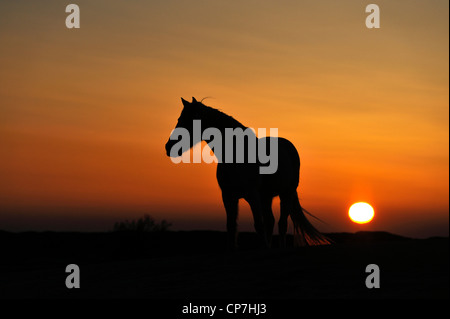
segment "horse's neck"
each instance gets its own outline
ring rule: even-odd
[[[202,117],[202,130],[209,128],[215,128],[220,130],[222,142],[220,146],[221,148],[221,158],[222,164],[225,160],[229,160],[227,156],[229,143],[232,143],[232,151],[230,156],[233,157],[232,162],[237,163],[237,145],[235,144],[234,134],[245,134],[247,139],[244,143],[245,152],[244,157],[244,161],[247,162],[250,155],[248,153],[249,148],[249,143],[254,143],[255,147],[258,147],[257,137],[253,131],[247,131],[248,128],[233,118],[217,110],[208,110],[208,113]],[[237,137],[235,138],[241,141],[243,137]],[[250,140],[253,138],[257,140]],[[218,145],[214,145],[215,148]],[[215,153],[216,156],[219,155]]]
[[[242,124],[233,118],[217,110],[207,110],[202,118],[202,128],[204,129],[210,127],[218,128],[224,137],[226,127],[227,128],[231,128],[233,129],[238,128],[242,128],[244,131],[247,127]]]

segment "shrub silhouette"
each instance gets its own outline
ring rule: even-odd
[[[136,220],[132,220],[131,222],[127,220],[121,222],[117,222],[114,224],[113,231],[120,232],[126,231],[141,232],[154,232],[167,231],[172,224],[166,221],[167,220],[162,220],[159,224],[149,215],[147,214],[142,217]]]

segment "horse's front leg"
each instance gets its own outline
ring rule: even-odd
[[[237,246],[237,228],[238,206],[238,198],[234,196],[227,195],[226,193],[222,192],[222,197],[227,217],[227,224],[228,250],[235,250]]]

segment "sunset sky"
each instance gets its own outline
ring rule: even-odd
[[[217,108],[252,128],[278,128],[278,134],[292,141],[300,153],[301,165],[299,193],[302,206],[328,223],[315,225],[323,232],[353,232],[361,230],[381,230],[414,237],[449,235],[449,4],[448,0],[416,1],[379,1],[381,29],[367,29],[365,23],[367,1],[268,1],[264,0],[222,1],[131,1],[119,0],[74,1],[80,7],[81,29],[66,29],[66,1],[0,1],[0,229],[12,231],[37,230],[109,231],[116,221],[138,218],[146,214],[172,222],[174,230],[204,229],[225,230],[225,213],[215,175],[216,164],[175,164],[166,156],[164,146],[182,108],[181,99],[210,97],[204,104]],[[350,204],[360,201],[369,202],[376,209],[372,223],[361,225],[351,222],[347,214]],[[243,200],[240,206],[239,230],[253,231],[251,212]],[[279,215],[278,201],[274,201],[275,217]]]

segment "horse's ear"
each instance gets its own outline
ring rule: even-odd
[[[192,103],[197,103],[197,99],[196,101],[195,97],[192,97]]]
[[[190,103],[182,98],[181,99],[184,107],[188,107],[186,106],[190,105]]]

